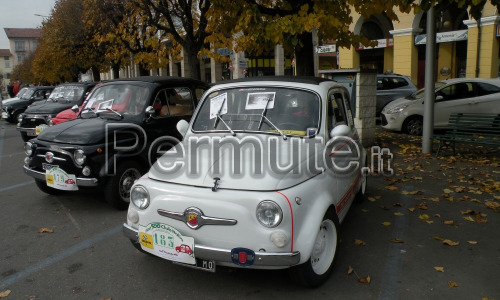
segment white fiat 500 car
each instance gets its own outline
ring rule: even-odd
[[[219,266],[266,269],[280,269],[289,268],[292,278],[307,286],[318,286],[326,281],[331,272],[339,240],[339,227],[356,197],[362,199],[366,184],[365,166],[366,153],[360,142],[354,123],[347,90],[336,82],[328,79],[309,77],[264,77],[231,81],[213,86],[204,95],[190,123],[181,120],[177,126],[184,138],[178,145],[169,136],[162,142],[173,147],[162,155],[148,172],[132,186],[127,222],[123,224],[124,233],[138,249],[176,263],[213,272]]]
[[[500,113],[500,79],[468,78],[458,78],[435,82],[434,129],[447,129],[449,118],[452,113]],[[424,89],[422,89],[409,96],[395,100],[386,105],[381,113],[381,124],[383,128],[393,131],[401,131],[411,135],[421,135],[423,130],[424,98]]]

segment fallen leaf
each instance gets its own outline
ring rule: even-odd
[[[459,244],[459,242],[455,242],[448,239],[446,239],[442,241],[442,243],[450,246],[458,246]]]
[[[390,226],[391,224],[391,222],[386,222],[388,221],[381,223],[382,225],[386,226]]]
[[[362,246],[366,245],[366,242],[363,241],[358,239],[355,239],[354,242],[355,245]]]
[[[439,202],[439,197],[422,197],[419,199],[423,200],[427,200],[435,202]]]
[[[400,239],[396,238],[394,238],[390,240],[391,242],[396,243],[404,243],[404,241]]]
[[[40,228],[38,232],[41,233],[53,233],[53,230],[52,229],[44,228]]]
[[[394,215],[399,216],[403,216],[404,214],[399,212],[395,212]]]
[[[403,207],[403,204],[399,203],[394,203],[393,206],[399,207]]]
[[[443,191],[445,194],[449,194],[452,193],[452,190],[448,189],[444,189]]]
[[[377,200],[373,197],[368,197],[367,199],[371,202],[375,202]]]
[[[386,210],[390,210],[388,207],[381,205],[380,208]]]
[[[439,272],[444,272],[444,267],[434,267],[435,270]]]
[[[398,190],[398,187],[394,186],[386,186],[384,187],[388,190],[395,191],[393,190]]]
[[[370,210],[365,209],[361,209],[361,211],[364,213],[366,213]]]
[[[6,290],[1,292],[0,293],[0,298],[4,298],[8,296],[9,296],[9,295],[11,292],[11,290]]]
[[[422,203],[419,203],[421,204],[417,205],[418,208],[422,210],[427,210],[428,208],[426,204]]]
[[[410,212],[414,212],[415,210],[415,209],[413,206],[412,208],[408,208],[408,209]]]
[[[466,216],[468,217],[464,217],[464,219],[471,222],[475,222],[475,220],[470,216]]]
[[[353,273],[354,271],[354,269],[350,266],[349,265],[347,275],[349,275]]]
[[[457,224],[453,221],[455,220],[447,220],[443,222],[443,224],[448,225],[455,225]]]
[[[476,241],[466,241],[470,244],[475,245],[479,242]]]
[[[436,240],[443,241],[444,239],[437,236],[435,236],[434,239]]]
[[[364,278],[359,278],[358,281],[365,284],[370,284],[371,280],[370,276],[369,275]]]
[[[442,216],[440,214],[436,214],[434,215],[436,218],[440,218]]]
[[[483,204],[487,205],[485,206],[493,210],[498,210],[496,209],[500,208],[500,203],[492,201],[485,201],[485,203]]]
[[[425,221],[429,224],[433,224],[434,222],[435,221],[427,220]]]
[[[421,214],[420,216],[419,214],[419,219],[424,220],[430,219],[428,218],[430,217],[426,214]]]
[[[448,285],[451,287],[458,287],[459,286],[456,282],[450,281],[448,281]]]

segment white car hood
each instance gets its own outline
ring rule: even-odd
[[[308,154],[308,144],[297,138],[289,138],[285,141],[281,136],[259,135],[246,136],[249,139],[241,149],[241,159],[233,159],[231,146],[223,146],[218,154],[212,154],[211,146],[221,143],[211,137],[206,139],[207,143],[200,147],[197,155],[178,155],[173,158],[174,153],[179,153],[172,149],[158,159],[148,173],[149,178],[165,182],[202,187],[214,187],[215,178],[219,178],[217,188],[224,189],[269,191],[284,189],[298,184],[322,172],[319,168],[308,168],[309,157],[323,154],[323,147],[321,143],[316,144],[316,151],[312,155]],[[177,146],[184,148],[184,153],[189,153],[189,143],[186,139]],[[249,140],[259,147],[259,152],[256,154],[249,145]],[[179,168],[175,172],[166,169],[173,166],[175,162]],[[241,162],[241,168],[239,173],[233,162]],[[269,165],[276,166],[276,160],[280,161],[279,166],[284,168],[280,170]],[[293,142],[295,147],[293,152],[289,147]],[[262,157],[259,164],[258,157]]]

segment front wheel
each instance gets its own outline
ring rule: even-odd
[[[414,116],[409,118],[404,122],[403,127],[403,131],[408,134],[411,135],[422,135],[423,129],[423,117]]]
[[[322,285],[329,277],[333,269],[334,261],[340,239],[339,232],[339,223],[336,215],[332,209],[328,210],[320,224],[313,246],[311,255],[308,261],[298,266],[291,268],[289,274],[292,279],[305,286],[314,288]]]
[[[126,161],[122,162],[119,162],[115,175],[109,179],[104,189],[106,201],[116,208],[122,210],[127,209],[129,205],[130,201],[130,190],[134,182],[141,177],[144,172],[142,166],[138,163],[134,161]]]

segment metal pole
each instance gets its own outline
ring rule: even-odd
[[[435,84],[436,48],[436,39],[435,16],[435,9],[433,5],[427,12],[426,35],[426,51],[425,74],[424,110],[422,144],[422,153],[432,153],[432,141],[431,137],[433,133],[435,90]]]

